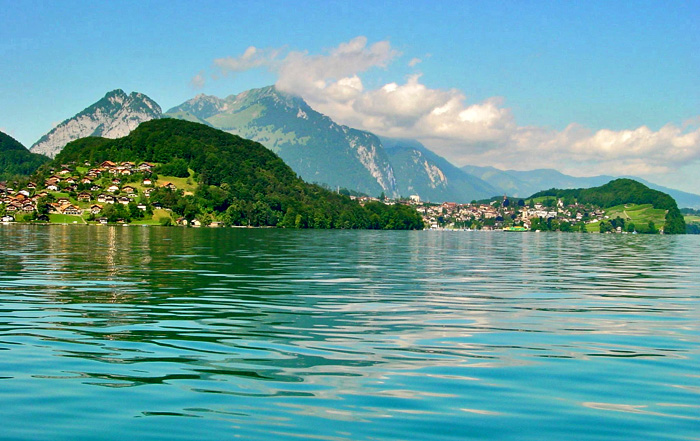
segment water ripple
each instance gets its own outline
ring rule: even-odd
[[[281,230],[9,226],[0,226],[0,394],[7,410],[0,419],[7,439],[217,439],[228,436],[255,439],[399,440],[404,439],[693,439],[699,430],[700,300],[700,242],[697,237],[612,236],[606,235],[395,232],[304,232]]]

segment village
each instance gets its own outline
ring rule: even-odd
[[[104,224],[109,223],[109,218],[100,215],[110,205],[119,204],[129,208],[130,213],[139,212],[152,214],[152,210],[161,208],[158,203],[149,203],[149,198],[157,186],[171,190],[177,190],[177,186],[170,181],[158,182],[153,170],[155,165],[145,162],[140,163],[103,161],[97,167],[85,162],[81,167],[63,166],[57,170],[50,170],[50,175],[40,182],[28,181],[18,189],[13,188],[4,183],[0,183],[0,221],[11,222],[18,220],[51,221],[50,215],[75,216],[86,221]],[[114,223],[124,223],[127,219],[115,219]]]
[[[154,171],[155,165],[147,162],[136,164],[128,161],[118,163],[107,160],[96,166],[86,162],[79,167],[67,166],[51,170],[46,178],[39,182],[27,182],[19,188],[13,188],[4,183],[0,183],[0,219],[3,223],[18,221],[36,221],[74,223],[127,223],[134,218],[153,217],[153,210],[162,210],[160,204],[149,200],[152,193],[159,188],[176,191],[179,187],[171,181],[159,181]],[[399,203],[412,206],[420,213],[427,229],[436,230],[543,230],[584,231],[586,225],[603,221],[606,217],[604,211],[593,207],[553,199],[535,200],[513,199],[506,196],[488,202],[461,204],[450,202],[435,204],[424,202],[415,194],[408,198],[396,200],[383,199],[383,203],[392,204]],[[129,214],[129,219],[115,218],[108,206],[122,204]],[[201,222],[196,219],[188,221],[179,217],[172,222],[179,225],[201,226]],[[381,199],[364,196],[349,196],[362,204]],[[103,215],[107,209],[112,213],[112,218]],[[210,222],[209,226],[220,226],[219,222]]]
[[[409,203],[415,206],[423,218],[426,228],[437,230],[441,229],[458,230],[504,230],[508,231],[541,230],[584,231],[587,225],[596,224],[607,218],[603,210],[594,207],[581,205],[568,201],[551,198],[540,198],[536,200],[512,199],[505,196],[501,199],[478,203],[460,204],[449,202],[438,204],[421,203],[419,196],[410,196]]]

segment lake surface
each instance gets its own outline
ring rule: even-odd
[[[406,440],[700,440],[700,236],[581,235],[552,233],[311,231],[137,227],[0,225],[0,438],[4,440]]]

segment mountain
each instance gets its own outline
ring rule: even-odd
[[[685,234],[686,228],[684,218],[679,209],[675,200],[669,195],[660,191],[651,189],[643,184],[632,179],[620,178],[598,187],[573,189],[550,189],[533,194],[532,198],[547,196],[553,196],[559,199],[572,199],[581,204],[589,204],[606,208],[629,204],[650,204],[654,209],[666,210],[664,230],[665,234]]]
[[[116,139],[127,135],[142,122],[161,118],[162,111],[159,105],[144,94],[133,92],[127,95],[121,88],[108,93],[101,99],[71,118],[64,121],[37,141],[30,149],[34,153],[42,154],[53,158],[62,150],[67,143],[77,139],[93,136]]]
[[[540,169],[528,171],[502,170],[492,167],[481,167],[468,165],[460,168],[466,172],[472,174],[484,180],[500,190],[500,192],[514,197],[527,197],[539,191],[552,188],[566,189],[575,188],[585,188],[602,185],[616,178],[607,176],[600,176],[589,178],[582,178],[569,176],[552,169]]]
[[[16,176],[27,176],[31,174],[43,164],[49,161],[49,158],[42,155],[32,153],[28,150],[19,142],[7,134],[0,132],[0,181],[4,181],[12,178]]]
[[[161,179],[166,175],[165,170],[171,170],[181,163],[185,170],[192,170],[193,174],[190,178],[197,187],[190,195],[181,190],[173,191],[162,182],[155,187],[147,200],[151,203],[155,202],[190,221],[196,218],[212,217],[226,225],[276,226],[296,228],[365,228],[388,229],[423,229],[423,222],[417,211],[411,207],[399,204],[388,205],[378,202],[368,203],[363,206],[347,197],[305,182],[273,152],[256,142],[197,123],[168,118],[145,122],[127,136],[119,139],[89,137],[71,142],[57,156],[52,164],[55,168],[63,164],[100,164],[104,161],[160,164],[153,170]],[[50,167],[43,167],[38,174],[37,181],[42,183],[50,174]],[[111,176],[100,179],[111,184]]]
[[[445,201],[466,202],[495,195],[501,192],[487,183],[460,170],[416,141],[380,138],[371,133],[340,125],[311,108],[302,98],[278,91],[273,85],[262,89],[255,89],[222,99],[212,96],[200,95],[166,112],[165,116],[204,123],[237,135],[258,141],[276,153],[305,180],[325,184],[332,188],[343,187],[373,195],[383,193],[391,197],[417,194],[424,200],[439,202]]]
[[[428,149],[419,142],[414,140],[386,138],[382,137],[381,141],[393,167],[399,193],[404,196],[419,195],[422,200],[437,202],[450,201],[460,203],[468,203],[474,200],[483,199],[498,195],[501,191],[483,180],[461,170],[443,158]]]
[[[540,169],[528,171],[500,170],[493,167],[468,166],[460,167],[464,171],[480,178],[497,188],[503,193],[516,197],[528,197],[536,192],[552,188],[566,189],[581,188],[588,188],[602,185],[617,178],[612,176],[576,177],[564,174],[552,169]],[[675,199],[679,206],[691,208],[700,208],[700,195],[685,192],[661,186],[633,176],[622,176],[640,182],[651,188],[668,194]]]
[[[212,96],[200,95],[166,112],[165,116],[175,118],[201,122],[231,133],[259,142],[280,156],[304,180],[328,185],[334,187],[343,187],[376,196],[383,192],[389,196],[398,196],[396,182],[391,165],[379,139],[373,134],[337,124],[328,117],[314,110],[301,98],[278,91],[273,85],[262,89],[254,89],[222,99]]]

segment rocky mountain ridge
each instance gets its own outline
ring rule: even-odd
[[[108,93],[101,99],[71,118],[65,120],[40,139],[30,148],[31,152],[45,155],[53,158],[61,151],[66,144],[74,140],[91,136],[96,136],[114,139],[126,136],[142,122],[162,117],[162,110],[157,103],[142,93],[134,92],[128,95],[121,88]]]

